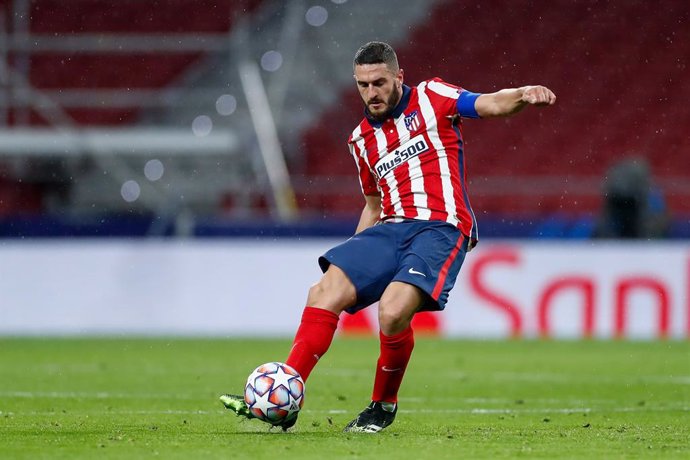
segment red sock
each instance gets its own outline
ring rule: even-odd
[[[317,363],[320,357],[326,353],[331,343],[338,324],[339,316],[333,312],[323,309],[306,306],[303,312],[300,325],[297,331],[292,348],[286,362],[289,365],[299,372],[305,382]]]
[[[378,360],[373,392],[372,397],[372,401],[397,403],[398,392],[408,363],[410,359],[414,345],[414,336],[412,328],[408,327],[407,329],[393,336],[387,336],[380,332],[380,356]]]

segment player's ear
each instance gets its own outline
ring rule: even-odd
[[[402,68],[400,68],[398,72],[397,78],[401,84],[401,86],[404,80],[404,72]]]

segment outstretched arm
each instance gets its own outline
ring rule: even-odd
[[[381,197],[377,195],[365,195],[366,204],[361,214],[359,222],[355,233],[358,233],[374,225],[379,219],[381,211]]]
[[[506,116],[512,115],[518,112],[528,105],[543,106],[547,106],[555,104],[556,98],[555,94],[549,89],[543,86],[538,85],[534,86],[526,86],[517,88],[503,89],[494,93],[481,94],[475,101],[475,109],[480,117],[484,118]]]

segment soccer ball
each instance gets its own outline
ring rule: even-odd
[[[303,404],[304,398],[305,384],[298,372],[289,365],[278,362],[270,362],[261,365],[250,374],[245,387],[244,398],[247,405],[253,416],[272,425],[278,425],[296,416]]]

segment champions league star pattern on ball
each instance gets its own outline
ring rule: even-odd
[[[277,362],[271,362],[262,365],[255,369],[248,378],[245,388],[244,398],[248,408],[254,417],[273,425],[278,425],[296,416],[303,404],[305,387],[304,382],[298,372],[288,365]]]

